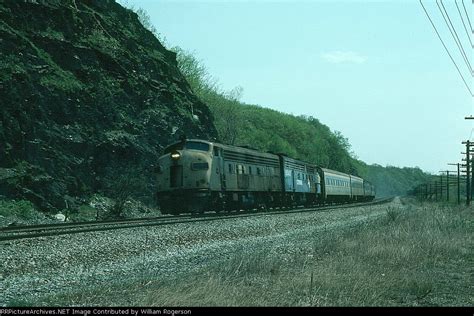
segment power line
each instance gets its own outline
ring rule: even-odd
[[[443,8],[443,10],[442,11],[440,4],[439,6],[438,0],[436,0],[436,3],[451,34],[465,62],[468,67],[472,77],[473,75],[473,71],[461,42],[460,41],[456,31],[450,19],[446,9],[442,1],[443,0],[440,0],[441,4]],[[444,9],[445,14],[446,12],[446,18],[445,16],[443,12]],[[449,19],[449,23],[448,25],[448,21]],[[446,19],[447,16],[448,20]]]
[[[421,5],[422,6],[424,11],[432,25],[437,35],[445,49],[450,58],[454,64],[465,85],[469,92],[472,98],[474,96],[461,73],[456,63],[452,57],[444,42],[438,32],[432,20],[422,2],[422,0],[419,0]]]
[[[470,43],[472,48],[474,48],[474,46],[471,40],[471,35],[469,35],[469,33],[467,29],[466,25],[464,21],[464,19],[457,3],[457,0],[455,0],[455,3],[459,14],[463,25],[465,30]]]
[[[474,31],[469,18],[469,15],[464,4],[464,0],[461,0],[462,4],[464,8],[464,10],[466,14],[467,19],[471,29],[471,32],[474,33]]]

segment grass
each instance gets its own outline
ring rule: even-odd
[[[386,214],[377,220],[343,229],[320,231],[312,237],[309,244],[300,240],[291,241],[288,245],[275,245],[250,249],[239,249],[232,257],[185,276],[172,276],[166,277],[148,274],[145,266],[141,274],[131,276],[129,280],[121,280],[103,287],[89,287],[77,292],[64,293],[53,295],[41,303],[50,304],[100,305],[106,302],[112,305],[199,306],[472,306],[474,302],[472,293],[473,239],[472,235],[473,221],[472,209],[428,203],[423,204],[412,201],[386,208]]]
[[[22,219],[33,219],[37,217],[38,213],[32,203],[28,201],[24,200],[0,200],[0,216],[7,217],[13,216]]]
[[[236,306],[438,306],[472,306],[474,300],[469,291],[468,275],[473,260],[472,249],[472,212],[467,209],[439,207],[435,204],[408,205],[400,209],[387,207],[387,217],[372,225],[363,225],[342,233],[335,231],[327,233],[325,237],[314,241],[313,248],[309,253],[306,249],[293,249],[295,254],[292,258],[278,257],[270,249],[259,249],[251,255],[243,251],[225,265],[208,269],[199,274],[177,283],[165,283],[148,292],[141,303],[147,305],[163,305],[204,306],[213,305]]]

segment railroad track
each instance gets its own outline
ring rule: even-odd
[[[140,227],[168,225],[182,223],[208,221],[245,217],[262,216],[266,216],[280,214],[285,214],[300,213],[316,211],[326,211],[337,208],[348,208],[381,204],[392,201],[393,197],[380,199],[369,202],[346,204],[342,204],[318,207],[287,209],[276,209],[257,212],[252,210],[244,211],[237,211],[226,213],[207,213],[199,215],[186,214],[175,216],[164,216],[133,219],[70,223],[15,226],[0,228],[0,242],[7,241],[41,237],[56,236],[79,233],[95,232]]]

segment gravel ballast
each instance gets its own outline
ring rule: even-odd
[[[176,278],[197,271],[207,265],[231,259],[236,250],[244,249],[251,252],[254,247],[267,246],[279,256],[291,256],[291,243],[297,243],[301,250],[301,243],[307,243],[311,247],[311,239],[317,234],[360,225],[387,217],[387,209],[401,207],[400,200],[396,199],[388,204],[301,213],[226,219],[208,222],[188,223],[69,235],[56,237],[47,237],[0,243],[0,260],[2,267],[0,274],[0,306],[14,305],[23,301],[41,304],[43,298],[54,294],[80,290],[84,286],[91,287],[139,279],[145,276],[152,276],[156,279]]]

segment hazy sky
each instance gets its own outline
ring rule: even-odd
[[[152,22],[166,40],[168,47],[177,46],[194,52],[226,91],[238,86],[243,86],[243,102],[255,104],[293,114],[314,116],[333,130],[338,130],[348,138],[356,155],[368,164],[419,167],[426,171],[437,173],[448,168],[447,163],[461,161],[462,141],[470,138],[473,124],[463,117],[473,114],[473,99],[437,36],[418,1],[180,1],[129,0],[127,5],[145,9],[149,13]],[[434,1],[423,0],[424,4],[472,91],[472,77]],[[453,0],[443,0],[446,9],[473,67],[472,48]],[[473,23],[471,0],[463,0]],[[457,0],[463,14],[462,0]],[[465,24],[470,27],[464,14]]]

